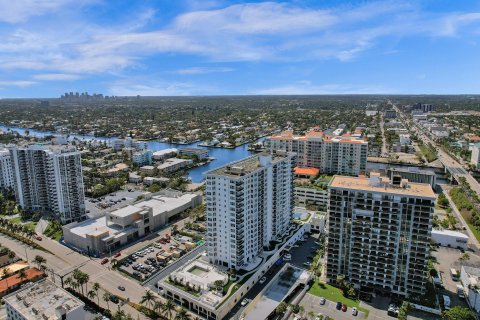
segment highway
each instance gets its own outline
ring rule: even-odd
[[[458,182],[459,177],[464,177],[471,188],[473,190],[480,195],[480,184],[459,162],[444,151],[438,146],[436,142],[431,139],[425,133],[417,124],[412,121],[394,105],[393,106],[400,118],[404,125],[408,124],[410,130],[414,132],[420,140],[421,140],[425,143],[429,143],[435,147],[437,151],[438,158],[445,167],[452,175]]]

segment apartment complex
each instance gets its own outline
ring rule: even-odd
[[[357,176],[360,174],[365,174],[367,161],[368,147],[368,141],[348,135],[338,136],[334,136],[318,131],[310,131],[304,136],[296,136],[289,130],[278,135],[267,138],[266,145],[271,151],[276,150],[280,150],[297,153],[297,162],[299,167],[309,167],[318,168],[322,174],[337,174]]]
[[[85,319],[86,313],[84,309],[84,303],[65,290],[57,286],[49,280],[45,279],[34,284],[29,284],[20,290],[4,298],[6,309],[6,313],[7,319],[16,320],[56,319],[77,320],[81,320]]]
[[[6,149],[2,149],[4,150],[0,150],[0,190],[5,189],[13,189],[14,185],[14,181],[10,152]]]
[[[27,147],[18,147],[10,148],[10,152],[15,186],[15,192],[18,204],[25,210],[32,211],[50,211],[59,217],[63,224],[86,219],[84,188],[80,153],[74,149],[69,149],[61,147],[48,147],[41,145],[31,145]]]
[[[293,184],[293,171],[295,167],[296,154],[284,152],[275,152],[271,154],[262,153],[211,171],[206,174],[207,235],[208,254],[210,262],[237,269],[246,264],[251,263],[269,242],[284,234],[289,226],[294,207]]]
[[[434,208],[435,196],[430,184],[412,183],[405,179],[397,179],[391,180],[373,172],[369,178],[361,178],[341,176],[335,176],[329,184],[329,231],[329,239],[327,253],[327,279],[334,283],[339,275],[347,279],[357,288],[367,292],[375,290],[408,296],[422,294],[425,289],[431,232],[431,222]]]

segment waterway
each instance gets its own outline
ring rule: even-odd
[[[204,178],[204,173],[211,170],[222,166],[228,163],[240,160],[254,154],[250,151],[248,151],[248,144],[245,144],[232,149],[218,148],[208,148],[210,157],[214,158],[214,160],[204,165],[189,170],[188,175],[192,182],[197,183],[202,182]],[[29,129],[0,125],[0,130],[17,132],[21,135],[26,135],[27,131],[30,136],[42,138],[49,135],[58,136],[64,136],[64,134],[40,131],[32,129]],[[156,141],[148,141],[147,144],[149,150],[156,151],[171,148],[191,147],[202,148],[198,146],[198,143],[186,144],[187,145],[173,144]],[[371,171],[373,169],[384,169],[389,166],[394,167],[410,168],[415,166],[398,164],[393,165],[381,163],[368,162],[367,167],[367,171]],[[111,138],[79,135],[68,135],[69,140],[79,139],[77,140],[87,140],[108,141],[115,138]],[[422,168],[432,170],[436,173],[437,183],[448,183],[448,182],[442,169],[434,168],[424,167]],[[264,138],[260,138],[258,141],[264,140]]]
[[[192,182],[199,183],[204,179],[204,173],[208,171],[222,166],[228,163],[243,159],[254,153],[248,150],[248,144],[245,144],[232,149],[218,148],[208,148],[210,157],[215,159],[214,160],[204,165],[189,170],[188,176]],[[42,138],[50,135],[57,136],[64,136],[64,134],[39,131],[37,130],[0,125],[0,129],[6,131],[18,132],[21,135],[26,135],[28,130],[28,136]],[[149,150],[156,151],[171,148],[195,147],[203,148],[198,146],[198,143],[186,144],[187,145],[173,144],[156,141],[148,141],[147,144]],[[68,140],[87,140],[108,141],[115,138],[97,137],[72,134],[68,136]],[[265,138],[261,138],[257,141],[261,141]]]

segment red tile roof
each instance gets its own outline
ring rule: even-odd
[[[8,288],[12,287],[16,285],[36,279],[43,276],[45,274],[44,273],[36,268],[32,268],[25,271],[26,277],[27,278],[20,279],[19,274],[16,274],[0,281],[0,293],[2,293],[8,290]],[[8,287],[7,285],[8,282]]]
[[[320,170],[316,168],[307,168],[297,167],[294,169],[294,173],[297,175],[304,175],[315,176],[319,174]]]

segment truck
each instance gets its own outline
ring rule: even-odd
[[[466,298],[465,297],[464,289],[462,285],[458,284],[457,287],[457,293],[458,297],[464,299],[462,298]]]
[[[453,281],[458,281],[459,279],[459,275],[456,269],[452,268],[450,270],[451,276]]]
[[[445,310],[449,310],[450,308],[450,300],[449,296],[445,295],[443,295],[444,308]]]

